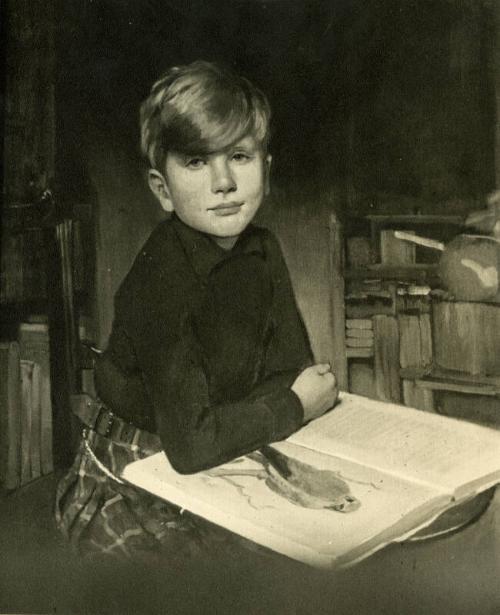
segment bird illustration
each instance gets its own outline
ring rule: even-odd
[[[318,469],[296,459],[291,458],[268,445],[246,456],[264,466],[262,470],[245,470],[217,468],[208,472],[210,476],[249,475],[265,480],[266,485],[273,491],[296,505],[312,509],[323,509],[346,513],[356,511],[361,505],[359,500],[351,494],[349,486],[339,473],[329,470]]]

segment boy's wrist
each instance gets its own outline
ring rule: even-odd
[[[298,395],[290,388],[285,388],[280,391],[278,404],[276,408],[275,416],[274,439],[279,440],[286,438],[297,430],[304,423],[304,407]]]

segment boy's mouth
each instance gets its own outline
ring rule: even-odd
[[[212,207],[208,208],[210,211],[214,211],[216,215],[221,216],[227,216],[232,215],[238,213],[240,209],[244,203],[240,202],[230,201],[232,202],[224,202]]]

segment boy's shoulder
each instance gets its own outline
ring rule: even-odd
[[[185,268],[185,256],[172,225],[172,221],[169,219],[162,222],[155,227],[137,254],[129,271],[123,280],[118,291],[116,298],[125,300],[132,295],[139,299],[149,300],[149,296],[152,292],[156,297],[162,286],[170,285],[181,279]]]
[[[257,238],[262,244],[264,251],[269,252],[267,251],[281,250],[280,243],[274,232],[267,227],[263,226],[253,223],[251,223],[247,229],[247,233]]]
[[[170,218],[161,222],[154,228],[137,254],[135,258],[129,273],[132,273],[136,271],[142,275],[145,273],[152,273],[158,270],[158,266],[160,272],[165,269],[170,268],[173,260],[176,260],[183,254],[176,240],[176,235]]]
[[[155,226],[146,240],[136,257],[135,262],[148,261],[154,260],[162,257],[165,251],[171,251],[176,249],[175,234],[172,218],[168,218]]]
[[[253,225],[253,229],[259,237],[264,247],[264,252],[266,253],[268,261],[272,262],[277,261],[281,263],[284,259],[282,246],[281,242],[275,233],[267,227],[258,225]]]

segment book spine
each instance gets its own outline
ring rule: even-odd
[[[422,352],[420,331],[419,320],[418,316],[410,315],[399,315],[398,319],[400,332],[400,364],[402,368],[415,367],[420,367],[422,363]]]
[[[21,421],[21,485],[28,483],[31,479],[31,461],[30,457],[31,441],[33,393],[33,376],[34,362],[21,359],[21,400],[22,404]]]
[[[414,243],[409,243],[397,237],[395,230],[382,230],[380,234],[380,240],[381,262],[385,264],[394,265],[404,265],[416,263],[416,252]]]
[[[32,479],[36,479],[42,475],[41,464],[41,385],[42,382],[40,365],[34,362],[32,377],[32,420],[30,450],[31,472]]]
[[[20,485],[20,450],[21,428],[20,424],[21,410],[21,383],[19,346],[17,342],[0,344],[0,430],[0,450],[1,456],[0,479],[6,489],[14,489]]]
[[[430,389],[419,386],[414,380],[402,379],[403,396],[404,404],[410,407],[433,412],[435,411],[435,405],[433,391]]]
[[[398,402],[401,400],[401,394],[399,370],[399,329],[397,320],[394,316],[378,315],[373,317],[374,343],[374,369],[376,394],[379,400]]]
[[[41,447],[40,451],[41,459],[41,469],[43,475],[50,474],[53,470],[53,420],[51,396],[50,374],[45,373],[41,370],[40,404],[41,420]]]
[[[432,361],[432,340],[430,314],[410,315],[403,314],[398,316],[400,332],[400,364],[402,368],[430,368]],[[433,391],[417,386],[413,380],[403,380],[402,384],[403,392],[403,400],[406,405],[428,411],[434,410]]]
[[[53,469],[52,428],[52,404],[51,397],[50,364],[48,326],[40,324],[34,325],[22,323],[20,327],[19,338],[21,358],[40,364],[40,405],[41,441],[40,445],[41,471],[43,475],[50,473]]]

